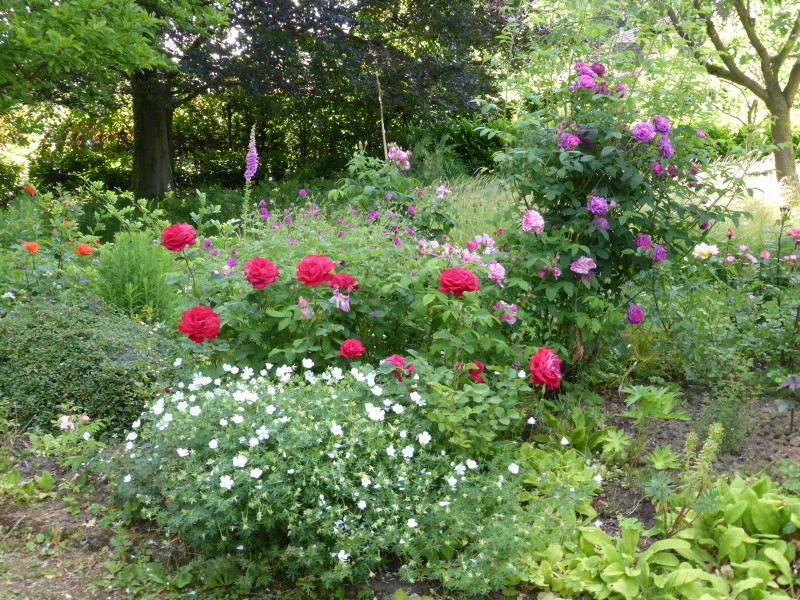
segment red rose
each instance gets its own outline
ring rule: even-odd
[[[359,340],[353,339],[347,339],[340,345],[340,355],[345,358],[349,359],[361,356],[365,350],[365,348]]]
[[[438,291],[446,293],[451,292],[457,297],[461,297],[464,292],[476,291],[481,288],[478,284],[478,278],[467,268],[458,267],[443,270],[439,277],[439,286]]]
[[[480,375],[484,370],[485,368],[482,362],[476,360],[470,361],[475,364],[476,368],[467,370],[469,375],[475,382],[479,383],[483,383],[484,379]]]
[[[197,343],[201,343],[206,339],[212,340],[219,335],[220,317],[209,307],[201,306],[197,306],[184,312],[178,328],[181,333],[188,335],[189,339]]]
[[[394,365],[396,368],[393,373],[399,382],[403,382],[403,378],[400,371],[404,369],[409,377],[413,373],[414,367],[413,363],[406,366],[403,357],[395,354],[388,357],[384,359],[384,362],[388,362]]]
[[[186,223],[170,225],[161,233],[161,244],[171,251],[176,252],[182,251],[186,246],[195,245],[195,239],[196,233],[191,226]]]
[[[325,256],[319,255],[308,255],[297,264],[297,280],[308,286],[318,286],[325,282],[332,279],[330,272],[335,268],[336,264]]]
[[[531,358],[529,368],[533,385],[544,385],[550,390],[554,390],[559,387],[561,376],[561,372],[560,368],[561,360],[553,351],[545,347],[541,347]]]
[[[80,243],[76,248],[75,252],[80,255],[85,256],[90,255],[93,251],[92,247],[85,243]]]
[[[274,282],[279,274],[278,269],[270,260],[258,257],[247,261],[243,270],[246,280],[251,283],[254,289],[261,289]]]
[[[332,288],[351,290],[359,290],[360,286],[356,285],[356,281],[354,277],[348,274],[338,273],[332,275],[329,282],[325,286]]]
[[[26,192],[31,195],[36,195],[36,191],[32,186],[28,185],[27,184],[24,188],[25,192]]]

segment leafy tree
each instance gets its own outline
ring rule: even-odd
[[[164,62],[152,43],[158,20],[132,0],[63,0],[57,3],[50,0],[4,0],[0,13],[0,113],[6,113],[17,104],[44,101],[63,103],[109,102],[115,86],[120,79],[142,68],[153,68]]]
[[[709,74],[747,89],[765,104],[773,120],[771,131],[775,164],[779,179],[784,179],[796,189],[800,188],[792,143],[792,110],[800,83],[800,57],[797,50],[800,37],[800,3],[795,1],[775,0],[721,0],[692,0],[667,7],[667,12],[678,34],[695,58]],[[736,31],[727,36],[729,23],[733,23]]]

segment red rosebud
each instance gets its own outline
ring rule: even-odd
[[[467,371],[469,375],[475,382],[480,383],[484,383],[484,378],[479,375],[485,370],[485,368],[482,362],[476,360],[470,361],[475,364],[476,367]]]

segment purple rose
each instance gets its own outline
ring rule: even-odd
[[[675,152],[672,146],[669,138],[665,137],[661,137],[657,143],[660,149],[659,153],[659,157],[663,159],[669,159]]]
[[[706,230],[710,228],[711,224],[709,220],[707,220],[699,226],[700,230]]]
[[[657,161],[652,162],[652,170],[655,174],[660,176],[664,174],[664,170],[663,166]]]
[[[594,64],[590,65],[591,70],[595,72],[598,76],[602,76],[605,74],[606,70],[605,66],[600,63],[592,63]]]
[[[635,241],[635,248],[642,248],[645,252],[649,251],[652,246],[652,242],[650,237],[646,234],[638,234]]]
[[[643,122],[639,122],[632,127],[632,135],[635,140],[643,142],[648,142],[653,140],[655,135],[655,130],[650,124]]]
[[[664,261],[667,256],[667,252],[663,245],[657,245],[653,250],[651,258],[651,262],[656,263],[660,263]]]
[[[670,177],[674,178],[678,177],[679,173],[679,168],[675,165],[669,165],[667,168],[667,172],[670,176]]]
[[[621,83],[617,83],[616,86],[616,91],[620,94],[620,98],[624,98],[626,93],[626,87],[625,85]]]
[[[571,150],[579,145],[581,140],[578,136],[570,134],[561,134],[559,145],[559,148],[566,150]]]
[[[610,228],[608,221],[602,217],[598,217],[593,220],[592,224],[597,230],[601,230],[608,231]]]
[[[697,129],[696,132],[697,137],[704,139],[706,138],[706,133],[705,131],[701,129]]]
[[[670,132],[671,126],[667,119],[660,115],[653,118],[653,124],[655,132],[661,135],[666,135]]]
[[[578,87],[587,89],[592,90],[595,86],[595,82],[593,77],[589,75],[582,75],[578,78],[577,85]]]
[[[587,210],[591,213],[596,216],[601,216],[605,215],[608,211],[608,204],[605,198],[597,196],[590,196],[590,197],[587,203]]]
[[[639,305],[635,305],[635,304],[630,306],[627,312],[627,321],[634,325],[640,324],[643,320],[645,315],[643,310]]]

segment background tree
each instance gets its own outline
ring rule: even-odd
[[[725,0],[719,3],[706,0],[692,0],[688,3],[669,6],[667,12],[676,30],[695,58],[709,74],[745,88],[763,102],[772,117],[771,137],[774,148],[773,154],[779,180],[784,178],[797,191],[799,184],[792,140],[792,110],[800,83],[800,57],[797,52],[800,35],[800,3],[782,0],[755,0],[749,3],[742,0]],[[735,30],[725,26],[732,23]]]

